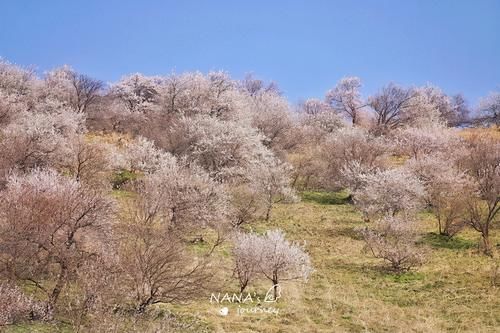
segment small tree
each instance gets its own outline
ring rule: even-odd
[[[255,188],[257,193],[263,196],[265,204],[265,220],[269,221],[274,203],[284,201],[296,201],[297,199],[294,191],[290,186],[290,179],[289,175],[292,168],[286,163],[284,163],[273,157],[260,166],[256,166],[255,172],[251,186]]]
[[[119,263],[121,270],[118,288],[122,289],[126,296],[130,297],[137,313],[143,313],[151,304],[166,303],[189,300],[199,292],[209,281],[212,274],[207,272],[207,258],[197,258],[187,254],[184,244],[175,234],[167,230],[164,224],[161,210],[153,210],[142,198],[132,204],[131,216],[119,226],[117,231],[119,244]]]
[[[365,229],[361,232],[364,238],[367,247],[375,258],[380,258],[390,263],[392,269],[397,272],[406,271],[413,267],[421,265],[424,260],[424,251],[415,245],[418,239],[416,226],[416,222],[412,219],[400,217],[388,216],[376,222],[372,227]]]
[[[233,255],[235,263],[234,273],[238,279],[240,287],[240,292],[243,292],[250,282],[258,277],[260,273],[259,267],[262,256],[262,243],[261,239],[258,235],[250,233],[238,232],[233,236]]]
[[[262,239],[262,254],[260,268],[263,275],[268,279],[272,281],[274,288],[274,296],[276,299],[277,293],[277,286],[280,281],[287,280],[294,280],[301,279],[306,281],[313,270],[310,261],[309,255],[304,251],[303,247],[295,243],[292,243],[285,239],[285,234],[280,230],[273,230],[266,232]]]
[[[250,281],[261,275],[272,281],[274,289],[274,296],[277,297],[277,286],[280,281],[287,280],[296,280],[301,279],[306,281],[313,270],[310,261],[309,255],[305,252],[303,247],[295,243],[292,243],[285,239],[285,234],[280,230],[267,231],[262,237],[254,234],[249,234],[237,233],[233,240],[234,244],[233,253],[235,257],[235,271],[240,283],[241,290],[244,290]]]
[[[309,255],[305,252],[303,247],[295,243],[292,243],[285,239],[285,234],[280,230],[267,231],[262,237],[254,234],[237,234],[234,238],[234,243],[233,253],[235,256],[235,271],[239,280],[241,289],[244,290],[249,281],[257,277],[257,273],[272,281],[274,289],[274,296],[277,297],[277,286],[280,281],[301,279],[306,281],[313,270],[310,261]]]

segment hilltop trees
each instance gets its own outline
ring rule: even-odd
[[[361,86],[361,80],[357,77],[346,77],[341,79],[335,87],[327,92],[326,96],[326,100],[332,107],[335,111],[351,119],[354,125],[359,123],[361,111],[364,106],[359,90]]]
[[[404,120],[405,116],[405,112],[410,106],[415,93],[410,89],[406,89],[391,83],[383,88],[380,92],[368,99],[368,105],[372,108],[376,115],[376,130],[383,132],[399,127]]]
[[[78,73],[68,66],[63,66],[63,67],[52,70],[45,75],[45,85],[48,95],[70,106],[74,111],[84,113],[88,111],[88,108],[96,103],[104,86],[103,82],[92,78],[86,75]]]

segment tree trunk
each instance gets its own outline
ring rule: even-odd
[[[268,200],[266,213],[265,220],[266,222],[269,221],[271,213],[273,203],[272,200],[272,194],[271,194],[269,195],[268,196]]]
[[[248,284],[248,281],[246,281],[240,284],[240,293],[243,293],[246,288]]]
[[[278,283],[279,285],[278,277],[276,273],[275,274],[274,272],[272,281],[273,283],[273,289],[274,299],[276,302],[278,295]]]
[[[53,311],[64,286],[65,286],[68,268],[67,268],[66,264],[61,264],[61,269],[59,274],[57,280],[56,284],[49,297],[47,304],[47,310],[49,314],[53,313]]]
[[[269,221],[272,207],[272,205],[269,205],[267,208],[265,217],[265,221],[267,222]]]
[[[493,255],[490,241],[489,237],[489,233],[487,229],[481,232],[482,239],[484,248],[483,250],[485,255],[491,256]]]

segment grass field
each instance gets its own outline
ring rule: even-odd
[[[210,304],[210,291],[200,291],[200,299],[188,304],[163,306],[164,310],[170,311],[180,320],[191,320],[194,324],[178,331],[201,332],[264,332],[268,333],[359,332],[498,332],[500,328],[500,294],[498,286],[491,285],[496,260],[479,254],[477,248],[478,234],[470,230],[466,230],[450,241],[434,234],[435,225],[431,215],[421,213],[423,239],[421,245],[429,248],[428,261],[419,269],[400,275],[386,272],[381,261],[373,258],[364,251],[364,245],[356,230],[366,224],[352,205],[348,204],[344,193],[326,193],[308,192],[302,194],[303,200],[295,204],[277,205],[269,222],[260,222],[251,226],[256,232],[279,227],[286,232],[289,239],[304,241],[312,259],[315,270],[308,283],[284,282],[282,286],[282,296],[276,305],[280,314],[237,314],[238,304]],[[231,276],[231,261],[228,244],[217,251],[217,268],[219,284],[213,287],[213,293],[238,293],[236,281]],[[66,325],[26,325],[8,327],[4,332],[72,332]],[[272,284],[267,281],[260,281],[249,290],[262,295]],[[227,316],[219,316],[219,309],[225,305],[230,309]],[[493,231],[493,244],[498,244],[500,240],[498,229]]]

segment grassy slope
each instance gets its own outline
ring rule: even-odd
[[[345,203],[343,194],[305,193],[301,203],[277,206],[269,223],[260,222],[252,227],[258,231],[274,228],[282,228],[292,240],[305,240],[316,271],[307,284],[283,283],[283,296],[278,305],[281,311],[279,315],[248,315],[239,316],[235,314],[236,305],[229,305],[229,314],[226,318],[218,315],[219,306],[208,303],[210,293],[202,293],[200,300],[186,305],[168,306],[175,312],[182,314],[194,314],[210,331],[221,332],[365,332],[444,332],[494,332],[500,328],[500,290],[490,286],[492,259],[477,254],[476,244],[478,237],[473,231],[464,231],[455,241],[447,242],[429,233],[424,239],[424,245],[429,246],[431,254],[427,263],[416,271],[399,276],[382,271],[380,261],[363,252],[363,243],[357,236],[355,229],[365,225],[360,216],[352,206]],[[223,282],[212,291],[237,292],[237,284],[230,277],[231,262],[227,245],[219,250],[219,277]],[[53,332],[55,327],[36,330],[19,326],[9,328],[6,332]],[[430,215],[422,214],[422,231],[428,233],[435,230]],[[260,281],[251,290],[265,291],[271,285],[266,281]],[[500,241],[499,234],[495,231],[495,244]]]
[[[386,273],[381,268],[380,261],[363,252],[363,243],[357,236],[355,229],[364,225],[360,216],[351,205],[343,204],[342,194],[305,193],[303,202],[291,205],[281,205],[276,208],[273,219],[269,223],[257,225],[259,230],[276,227],[286,230],[289,239],[306,240],[316,271],[304,288],[291,284],[285,284],[281,307],[282,313],[277,317],[261,315],[254,321],[250,315],[220,317],[214,314],[206,315],[206,319],[220,332],[340,332],[344,331],[397,332],[461,331],[492,332],[500,328],[500,294],[498,289],[490,286],[491,267],[493,263],[490,259],[476,253],[477,234],[467,231],[450,243],[430,234],[423,241],[431,250],[429,261],[417,271],[398,276]],[[434,226],[428,215],[422,214],[422,227],[424,232],[434,231]],[[256,320],[260,324],[254,326]]]

